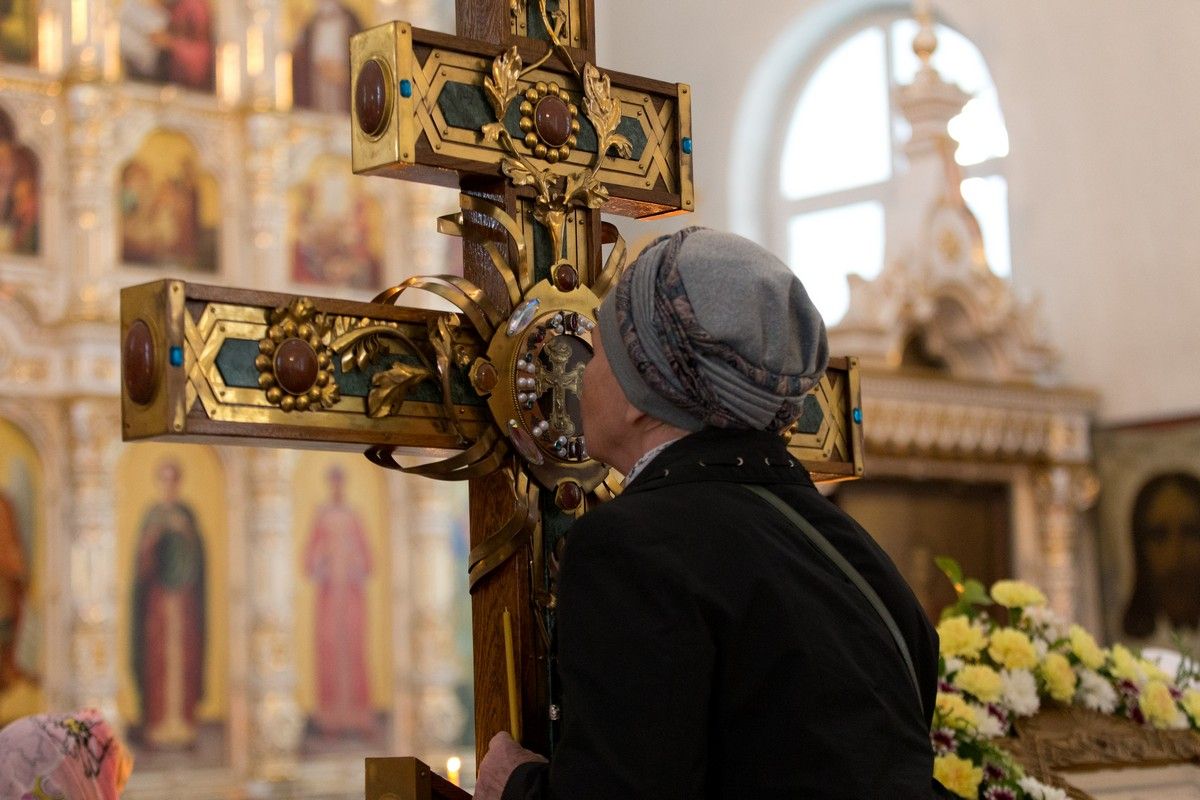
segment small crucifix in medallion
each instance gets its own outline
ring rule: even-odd
[[[536,390],[539,395],[543,394],[548,390],[553,390],[550,419],[551,429],[560,435],[569,437],[575,434],[576,426],[566,409],[566,398],[568,393],[578,395],[581,388],[584,364],[580,362],[568,371],[567,366],[574,350],[565,338],[560,336],[552,339],[543,347],[550,364],[549,368],[539,362],[536,377]]]

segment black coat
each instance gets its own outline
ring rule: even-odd
[[[780,436],[709,429],[682,439],[661,452],[617,499],[586,514],[570,531],[563,562],[558,615],[558,654],[563,693],[563,735],[550,764],[521,766],[508,781],[503,799],[614,800],[688,798],[929,798],[933,758],[928,733],[937,691],[937,635],[891,560],[860,526],[819,494],[805,470],[791,460]],[[891,611],[910,649],[922,691],[919,701],[890,632],[864,596],[777,511],[736,483],[761,483],[792,505],[858,569]]]

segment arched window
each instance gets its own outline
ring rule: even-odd
[[[879,273],[884,263],[887,204],[895,196],[894,177],[901,171],[910,128],[893,100],[896,87],[912,82],[920,64],[911,46],[918,29],[915,19],[897,14],[879,13],[860,18],[813,56],[793,96],[791,117],[779,149],[775,209],[768,234],[774,246],[803,274],[807,288],[830,325],[841,319],[848,306],[847,274],[856,273],[870,279]],[[933,64],[944,80],[956,84],[974,97],[950,124],[950,133],[957,142],[956,160],[964,167],[963,196],[981,224],[988,264],[1000,276],[1010,275],[1007,188],[1002,162],[1008,151],[1008,138],[995,87],[981,52],[959,32],[939,23]]]

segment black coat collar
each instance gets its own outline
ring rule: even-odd
[[[769,432],[707,428],[672,443],[653,459],[621,493],[628,494],[677,484],[701,481],[715,481],[739,483],[792,483],[813,486],[805,468],[787,451],[786,444],[781,436]]]

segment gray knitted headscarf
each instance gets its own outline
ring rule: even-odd
[[[821,379],[829,360],[825,324],[798,278],[785,263],[755,243],[732,234],[694,227],[654,240],[639,256],[600,305],[599,324],[604,350],[618,382],[631,404],[653,417],[689,431],[710,427],[781,431],[801,415],[804,394]]]

